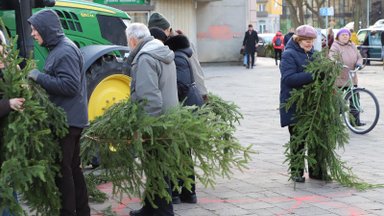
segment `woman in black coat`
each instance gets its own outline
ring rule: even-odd
[[[178,94],[179,102],[183,102],[185,106],[194,105],[201,106],[203,101],[201,95],[202,94],[197,94],[196,97],[201,97],[196,100],[186,100],[187,94],[186,86],[194,85],[194,79],[192,70],[189,59],[192,55],[193,51],[190,47],[189,39],[185,36],[180,34],[175,36],[170,37],[165,43],[170,49],[174,51],[175,55],[175,61],[177,72],[177,76]],[[172,198],[173,204],[177,204],[182,202],[189,203],[196,203],[197,199],[195,189],[195,183],[193,183],[190,191],[183,187],[181,193],[176,192],[178,191],[173,191]],[[188,177],[194,181],[195,181],[195,174]],[[180,187],[183,184],[182,180],[179,180]],[[200,103],[195,101],[202,101]]]

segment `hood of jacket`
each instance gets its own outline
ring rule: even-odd
[[[184,53],[189,57],[191,57],[193,52],[190,46],[190,43],[187,37],[183,35],[177,35],[172,37],[171,37],[164,43],[173,51],[179,51]]]
[[[148,41],[144,44],[145,45],[141,47],[140,44],[137,47],[141,48],[135,56],[133,62],[133,64],[135,64],[139,56],[143,54],[147,54],[158,60],[167,64],[169,64],[174,61],[174,54],[172,50],[170,50],[168,46],[164,46],[164,45],[161,41],[157,40],[156,40],[151,36],[152,40],[151,38],[149,41],[145,39],[141,42],[146,41]],[[131,51],[135,53],[135,50]]]
[[[299,46],[299,44],[292,39],[290,40],[289,41],[285,47],[285,51],[286,50],[292,49],[297,52],[306,53],[304,49]],[[314,52],[314,48],[313,46],[309,52],[307,52],[307,53],[310,57]]]
[[[282,33],[281,32],[277,32],[276,35],[277,36],[282,36]]]
[[[41,45],[48,48],[56,46],[60,40],[64,37],[65,37],[62,28],[59,17],[58,16],[53,10],[43,10],[31,16],[28,20],[29,23],[35,28],[42,38],[44,43]]]

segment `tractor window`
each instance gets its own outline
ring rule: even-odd
[[[75,13],[71,12],[56,10],[55,11],[58,15],[60,19],[62,26],[65,30],[69,30],[74,31],[83,32],[81,25],[77,16]]]
[[[126,46],[127,45],[127,41],[125,33],[126,27],[124,23],[121,18],[102,15],[97,15],[97,17],[99,24],[101,32],[102,37],[109,41],[113,44]]]

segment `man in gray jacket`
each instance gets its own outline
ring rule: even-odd
[[[62,208],[60,211],[60,216],[90,216],[90,211],[87,190],[83,174],[80,165],[80,147],[79,142],[82,130],[88,125],[87,100],[86,83],[85,75],[82,71],[83,65],[83,58],[80,51],[73,42],[64,35],[58,15],[52,10],[42,10],[29,18],[28,21],[31,25],[32,29],[32,35],[39,45],[46,47],[49,51],[45,64],[43,73],[35,69],[30,72],[28,77],[32,79],[46,90],[51,101],[56,105],[64,109],[69,127],[68,134],[63,138],[59,142],[62,152],[62,160],[60,163],[60,168],[61,176],[57,178],[57,185],[61,194],[61,200]]]
[[[129,59],[131,67],[131,101],[145,101],[144,108],[147,113],[152,116],[158,116],[162,114],[167,110],[178,105],[176,73],[176,67],[174,61],[174,53],[168,47],[163,45],[159,40],[155,40],[150,34],[149,30],[144,24],[138,23],[132,23],[127,30],[127,36],[128,44],[131,49]],[[158,208],[153,208],[150,202],[145,198],[145,205],[139,210],[129,212],[131,216],[174,216],[172,203],[163,198],[155,195],[154,202]],[[171,191],[169,179],[165,178],[169,186],[168,191],[171,197]]]

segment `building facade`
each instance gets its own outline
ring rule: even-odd
[[[255,29],[260,33],[274,33],[280,30],[280,17],[282,13],[282,0],[257,0],[255,4],[253,0],[251,6],[255,5],[257,13],[256,11],[257,16],[256,23],[257,28]]]

